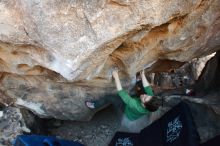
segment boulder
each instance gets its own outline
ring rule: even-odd
[[[209,70],[213,72],[215,71],[218,72],[218,70],[214,66],[218,65],[218,62],[214,62],[212,61],[218,59],[218,56],[220,56],[215,53],[203,57],[199,58],[196,58],[192,60],[178,68],[174,68],[176,67],[172,65],[168,71],[166,70],[158,72],[151,73],[147,76],[152,77],[151,80],[150,79],[152,85],[157,86],[164,90],[167,89],[174,89],[176,90],[180,88],[191,88],[194,86],[201,89],[204,83],[200,83],[201,85],[200,87],[197,82],[202,78],[201,75],[204,76],[203,74],[205,73],[202,72],[208,72],[207,70],[207,66],[211,66],[208,64],[212,64],[212,69],[210,68]],[[210,76],[210,73],[206,73],[207,75],[205,76]],[[207,82],[208,82],[207,78],[206,79],[202,79],[205,80]],[[161,65],[162,64],[163,65],[162,61],[160,64]],[[177,63],[181,65],[179,62]],[[160,67],[159,67],[160,69],[162,68]],[[196,82],[196,86],[195,84]]]
[[[86,0],[76,1],[66,0],[62,1],[52,0],[46,0],[42,1],[36,0],[0,0],[0,68],[1,76],[0,85],[0,92],[8,99],[7,104],[14,103],[19,106],[25,107],[42,117],[52,117],[60,119],[83,120],[89,120],[96,111],[91,111],[85,107],[84,102],[87,99],[98,99],[104,96],[115,95],[114,83],[112,81],[111,72],[117,65],[124,89],[130,89],[134,83],[136,73],[144,68],[149,72],[154,72],[154,66],[160,61],[168,60],[167,63],[164,61],[164,67],[157,67],[155,70],[159,71],[164,70],[170,70],[169,62],[178,62],[182,63],[190,61],[195,58],[207,55],[219,50],[220,42],[220,4],[219,0],[192,0],[188,1],[172,0],[151,0],[147,1],[139,0],[96,0],[90,1]],[[6,102],[0,98],[0,102]]]
[[[21,113],[20,109],[19,109],[15,107],[6,107],[1,110],[0,111],[1,113],[2,111],[2,116],[0,116],[0,144],[3,146],[7,146],[12,145],[12,144],[15,139],[17,135],[20,135],[24,133],[29,133],[31,132],[29,128],[27,128],[25,122]]]

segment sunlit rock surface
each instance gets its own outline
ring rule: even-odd
[[[220,48],[220,0],[193,0],[189,1],[163,0],[151,0],[147,1],[139,0],[94,0],[90,1],[86,0],[76,1],[64,0],[66,1],[48,0],[41,1],[35,0],[0,0],[0,47],[1,95],[5,98],[0,100],[6,104],[16,103],[18,105],[26,107],[42,117],[53,117],[61,119],[84,120],[88,120],[97,111],[90,111],[84,105],[85,99],[97,99],[107,95],[114,95],[116,92],[111,76],[111,72],[117,65],[124,88],[130,88],[135,80],[135,73],[146,67],[148,72],[167,70],[173,67],[164,62],[165,67],[151,68],[147,68],[157,63],[158,60],[168,60],[182,62],[186,62],[198,57],[204,56],[214,52]]]

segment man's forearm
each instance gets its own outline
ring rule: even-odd
[[[122,88],[121,83],[119,78],[118,73],[119,72],[115,71],[114,70],[113,75],[115,81],[116,87],[118,91],[122,90]]]
[[[122,88],[121,83],[119,78],[115,78],[115,81],[116,87],[118,91],[122,90]]]
[[[145,87],[150,86],[150,85],[145,76],[144,70],[143,72],[142,70],[141,75],[143,87]]]

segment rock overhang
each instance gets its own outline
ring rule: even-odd
[[[125,1],[121,0],[99,1],[65,1],[61,2],[55,1],[18,1],[12,0],[9,2],[4,1],[0,2],[1,14],[0,24],[0,62],[2,75],[1,80],[2,85],[1,90],[4,94],[15,100],[20,98],[26,102],[41,103],[43,111],[50,117],[54,117],[64,119],[86,119],[87,115],[94,113],[84,107],[84,99],[88,97],[93,99],[101,97],[108,94],[116,93],[114,86],[111,80],[111,71],[117,66],[120,71],[120,76],[124,87],[129,88],[134,82],[135,74],[142,69],[146,67],[148,72],[167,70],[173,67],[170,63],[174,61],[174,65],[179,66],[176,60],[180,63],[189,61],[194,58],[206,55],[219,50],[220,42],[220,22],[219,18],[220,14],[220,7],[219,0],[201,1],[176,1],[172,0],[166,1],[161,0],[157,1]],[[166,64],[157,67],[157,66],[161,61]],[[36,114],[43,115],[32,109]],[[81,111],[83,116],[78,116]],[[164,60],[172,60],[166,63]]]

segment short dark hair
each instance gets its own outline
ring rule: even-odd
[[[162,105],[162,99],[156,96],[152,96],[152,99],[149,101],[144,103],[145,108],[151,112],[152,112],[156,111],[159,107],[160,106]]]
[[[151,112],[152,112],[156,111],[159,107],[160,106],[162,105],[162,99],[156,96],[152,96],[152,99],[149,101],[144,103],[145,108]],[[142,80],[138,81],[137,80],[135,87],[136,93],[139,98],[142,94],[146,94],[147,95],[144,89],[142,82]],[[148,96],[150,96],[149,94]]]

